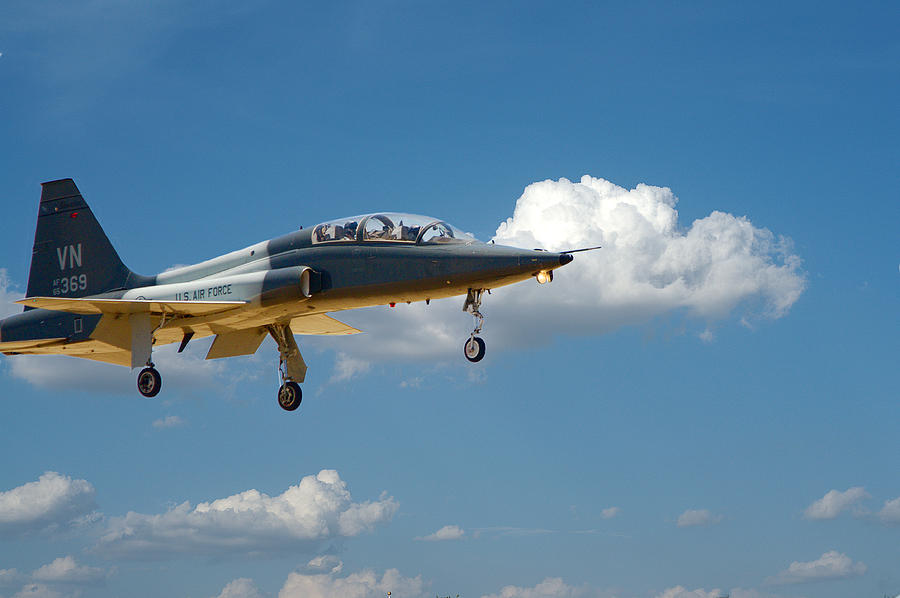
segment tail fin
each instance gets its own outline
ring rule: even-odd
[[[75,298],[93,295],[119,289],[126,288],[133,273],[124,265],[71,178],[43,183],[33,251],[26,296],[66,297]]]

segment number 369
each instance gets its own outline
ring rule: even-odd
[[[61,292],[64,293],[73,292],[77,290],[85,290],[87,286],[87,278],[85,273],[77,276],[73,276],[61,279]]]

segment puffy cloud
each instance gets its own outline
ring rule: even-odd
[[[403,577],[397,569],[389,569],[379,578],[375,571],[367,570],[341,577],[331,574],[307,574],[296,572],[290,573],[277,598],[383,598],[390,591],[392,598],[423,598],[430,595],[425,592],[426,585],[419,576],[412,578]]]
[[[616,506],[612,506],[614,507],[604,508],[601,512],[601,517],[604,519],[609,519],[613,518],[617,516],[621,513],[621,508]]]
[[[90,519],[95,510],[95,491],[92,485],[84,480],[76,480],[53,471],[47,471],[38,480],[0,493],[0,535],[14,535],[23,533],[58,529],[60,526],[76,525]]]
[[[65,593],[58,589],[49,586],[45,584],[28,584],[13,596],[13,598],[75,598],[80,593],[69,594]]]
[[[756,590],[750,589],[735,588],[727,591],[718,589],[707,591],[704,589],[688,590],[681,586],[677,586],[668,588],[655,598],[718,598],[726,595],[732,598],[775,598],[774,595],[762,593]]]
[[[792,584],[828,580],[842,579],[862,575],[866,572],[867,568],[863,562],[853,562],[851,558],[842,553],[835,551],[825,552],[818,560],[807,562],[792,562],[788,569],[769,579],[768,582],[772,584]]]
[[[463,538],[465,533],[463,529],[456,525],[447,525],[433,533],[423,537],[417,537],[416,540],[427,541],[457,540]]]
[[[599,244],[604,248],[578,257],[589,257],[577,276],[592,292],[582,291],[574,302],[592,305],[584,297],[597,294],[603,307],[630,307],[637,305],[658,313],[683,306],[702,318],[718,319],[725,316],[741,302],[755,297],[761,300],[771,316],[782,316],[796,300],[804,288],[803,278],[797,274],[798,258],[789,253],[789,241],[775,238],[768,230],[755,228],[748,220],[717,211],[696,221],[683,233],[679,227],[675,196],[670,189],[641,184],[629,191],[606,180],[584,176],[579,183],[549,180],[530,185],[518,201],[513,216],[500,226],[495,237],[497,242],[526,247],[540,247],[556,251]]]
[[[8,271],[4,268],[0,268],[0,319],[23,311],[23,306],[13,303],[24,297],[24,293],[19,292],[16,288],[16,286],[8,276]]]
[[[548,578],[533,587],[506,586],[499,593],[484,596],[481,598],[610,598],[622,595],[618,592],[614,592],[593,587],[586,584],[579,587],[569,585],[559,578]],[[773,595],[761,593],[752,589],[735,588],[729,591],[714,589],[708,591],[704,589],[688,590],[681,586],[677,586],[666,589],[654,598],[718,598],[726,594],[733,598],[777,598]]]
[[[319,555],[310,560],[304,569],[307,573],[317,573],[326,572],[334,574],[337,574],[341,572],[343,568],[343,563],[338,557],[331,555]]]
[[[722,521],[723,517],[712,513],[708,510],[704,509],[694,510],[689,509],[683,512],[677,519],[677,527],[705,526],[714,525]]]
[[[185,425],[187,423],[181,417],[172,415],[167,416],[156,420],[151,424],[156,428],[161,429],[176,427]]]
[[[584,596],[593,595],[587,587],[578,588],[568,585],[560,578],[547,578],[533,587],[521,587],[510,585],[503,587],[498,594],[493,594],[485,595],[481,598],[579,598]]]
[[[882,509],[879,511],[878,516],[884,523],[900,524],[900,496],[894,499],[886,501]]]
[[[353,357],[343,352],[339,352],[336,357],[334,372],[330,382],[338,382],[345,381],[367,372],[371,369],[371,362]]]
[[[347,485],[334,470],[322,470],[317,475],[304,477],[299,484],[276,496],[269,496],[256,490],[250,490],[225,498],[195,505],[185,502],[161,514],[152,515],[129,512],[123,517],[112,517],[97,547],[100,552],[126,558],[157,557],[171,557],[180,554],[236,554],[315,550],[328,541],[355,536],[372,530],[376,525],[390,520],[399,506],[393,498],[382,495],[377,501],[353,502]]]
[[[262,598],[262,595],[251,580],[247,578],[238,578],[227,584],[216,598]]]
[[[15,569],[0,569],[0,588],[15,585],[21,582],[21,574]]]
[[[668,588],[656,597],[659,598],[717,598],[721,595],[718,590],[707,591],[703,589],[697,589],[692,591],[688,590],[681,586],[676,586],[674,587]]]
[[[39,568],[33,572],[32,579],[37,582],[64,584],[81,584],[90,585],[102,583],[109,573],[104,569],[78,565],[72,555],[56,559],[52,562]]]
[[[808,519],[817,519],[821,520],[834,519],[844,510],[864,499],[870,496],[862,487],[852,487],[843,492],[838,491],[833,489],[826,493],[822,498],[815,501],[804,511],[804,517]]]
[[[488,315],[485,329],[492,346],[529,346],[548,342],[554,334],[604,334],[626,325],[645,324],[664,314],[685,313],[703,322],[702,339],[709,341],[714,336],[707,326],[736,312],[746,321],[758,316],[776,318],[785,315],[807,286],[799,257],[792,253],[790,241],[752,224],[749,219],[715,211],[685,227],[678,222],[677,199],[670,189],[640,184],[630,191],[604,180],[586,176],[578,182],[548,180],[529,185],[517,201],[513,216],[499,226],[494,240],[500,244],[557,251],[602,244],[601,250],[576,254],[575,261],[558,272],[552,285],[520,284],[501,288],[485,299],[482,311]],[[398,357],[429,359],[458,355],[472,319],[461,311],[462,297],[431,303],[372,308],[341,314],[342,319],[367,333],[351,339],[317,339],[313,342],[333,347],[366,362]]]

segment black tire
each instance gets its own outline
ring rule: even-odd
[[[467,360],[471,362],[478,362],[483,359],[486,349],[485,342],[479,337],[474,336],[469,338],[464,345],[464,354]]]
[[[147,367],[140,372],[137,378],[137,386],[139,391],[144,397],[151,398],[155,397],[161,391],[161,376],[155,368]]]
[[[278,403],[285,411],[294,411],[299,407],[302,401],[302,390],[296,382],[292,381],[288,381],[281,386],[278,392]]]

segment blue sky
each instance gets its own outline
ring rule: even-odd
[[[145,274],[204,259],[334,217],[383,209],[438,215],[483,239],[559,247],[578,236],[604,242],[604,251],[580,255],[549,285],[524,284],[487,297],[486,360],[472,367],[460,353],[472,323],[460,310],[462,299],[339,315],[368,334],[328,341],[299,337],[309,369],[301,411],[287,415],[275,403],[277,353],[268,340],[254,357],[203,363],[204,342],[178,358],[170,348],[159,352],[165,388],[153,402],[138,396],[130,372],[71,359],[0,359],[0,596],[376,596],[637,597],[836,597],[900,595],[900,462],[898,388],[898,11],[893,3],[688,3],[406,3],[157,2],[139,9],[124,1],[88,2],[5,2],[0,9],[0,196],[4,214],[0,299],[15,301],[25,290],[40,182],[73,176],[127,265]],[[265,495],[245,498],[265,511],[258,519],[236,515],[233,496],[253,490]],[[197,505],[224,499],[221,518],[209,517]],[[285,520],[271,514],[287,504],[298,509]],[[388,342],[386,332],[401,326],[408,331]]]

